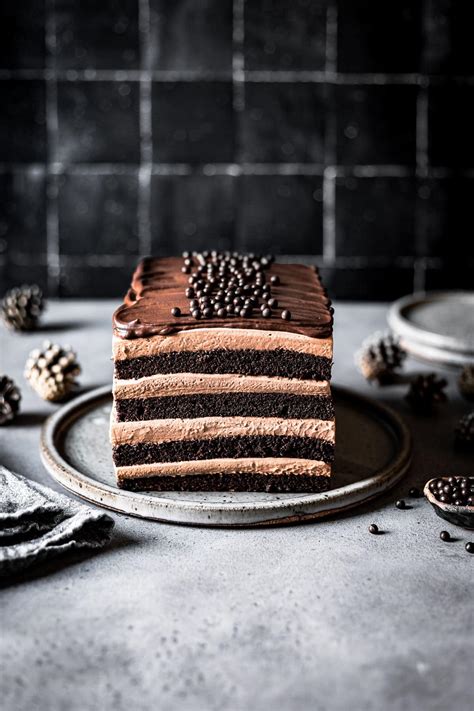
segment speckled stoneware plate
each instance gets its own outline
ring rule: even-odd
[[[458,367],[474,362],[474,292],[458,291],[444,291],[413,294],[396,301],[390,309],[388,316],[389,325],[400,338],[403,346],[412,355],[422,361],[450,367]]]
[[[347,390],[334,387],[337,423],[336,464],[332,491],[316,494],[283,494],[228,492],[171,492],[141,493],[124,491],[116,487],[108,435],[112,399],[109,387],[103,387],[81,396],[61,408],[45,422],[42,432],[41,451],[43,463],[55,479],[69,491],[100,506],[130,515],[172,523],[213,526],[249,526],[284,523],[320,517],[333,514],[371,499],[395,484],[407,470],[411,455],[411,438],[407,427],[395,413],[384,406]]]

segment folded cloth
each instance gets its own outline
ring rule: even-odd
[[[66,553],[86,549],[99,549],[110,540],[114,521],[106,514],[80,504],[46,487],[27,479],[0,466],[0,579],[23,571],[43,561],[55,558]]]

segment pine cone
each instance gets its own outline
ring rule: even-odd
[[[0,314],[2,319],[7,327],[13,330],[22,331],[29,331],[34,330],[37,326],[45,305],[42,292],[39,286],[35,285],[24,285],[12,289],[5,294],[0,306]]]
[[[381,384],[392,382],[394,378],[395,371],[401,367],[406,357],[406,353],[401,347],[398,339],[389,332],[383,333],[377,332],[363,342],[362,346],[356,355],[356,362],[360,370],[366,379]]]
[[[405,398],[414,411],[421,414],[430,414],[436,404],[447,400],[447,396],[444,390],[448,382],[443,378],[438,378],[436,374],[432,373],[427,375],[420,375],[416,377],[410,385],[408,392]]]
[[[474,410],[460,419],[455,429],[455,445],[461,449],[474,450]]]
[[[55,402],[64,399],[76,386],[76,378],[81,371],[76,359],[76,355],[69,346],[62,346],[45,341],[42,350],[38,349],[31,352],[25,367],[25,376],[35,391],[45,400]]]
[[[466,399],[474,399],[474,364],[466,365],[462,370],[458,380],[458,386],[461,393]]]
[[[13,420],[18,413],[20,406],[21,394],[19,389],[11,378],[5,375],[0,375],[0,425],[4,425]]]

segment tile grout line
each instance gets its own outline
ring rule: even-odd
[[[433,85],[448,85],[448,79],[443,75],[416,73],[391,74],[387,73],[356,73],[338,72],[333,61],[329,58],[332,68],[323,71],[313,70],[244,70],[245,81],[250,83],[285,82],[320,83],[330,83],[338,85],[406,85],[421,86],[427,81]],[[70,82],[81,81],[89,82],[100,81],[120,82],[129,81],[141,81],[142,69],[104,69],[100,70],[90,69],[81,70],[71,69],[56,69],[57,80]],[[232,73],[227,71],[181,70],[150,70],[149,73],[152,80],[165,82],[222,81],[232,81]],[[0,69],[0,81],[17,80],[48,80],[48,70],[26,69]],[[474,86],[474,75],[456,75],[448,78],[450,84]],[[234,0],[235,4],[243,6],[245,0]]]
[[[151,251],[151,181],[153,154],[152,135],[152,93],[151,60],[150,11],[150,0],[139,0],[139,20],[141,63],[140,75],[139,110],[140,136],[140,163],[138,175],[139,184],[138,189],[138,250],[141,257],[147,256]]]
[[[323,261],[326,266],[334,264],[336,257],[336,180],[337,172],[334,166],[336,159],[336,115],[334,103],[334,95],[327,96],[327,104],[324,150],[325,154],[325,168],[323,174],[323,223],[322,227],[323,237]],[[333,2],[327,6],[326,23],[325,76],[329,79],[337,70],[337,7]]]
[[[245,25],[244,21],[245,5],[245,0],[233,0],[232,13],[232,75],[233,107],[234,161],[232,169],[229,165],[229,174],[236,176],[240,175],[242,171],[241,120],[245,106],[245,60],[244,49]],[[233,181],[234,189],[234,226],[232,240],[232,248],[242,242],[243,233],[241,196],[243,189],[242,180]]]
[[[47,271],[48,291],[50,295],[58,295],[60,284],[60,258],[59,225],[58,180],[57,175],[53,172],[52,167],[57,156],[58,126],[58,103],[56,65],[56,37],[55,0],[47,0],[46,5],[45,37],[46,51],[46,63],[47,69],[45,73],[47,147],[46,172],[46,226],[47,248]]]
[[[414,229],[415,252],[413,282],[413,290],[417,292],[425,290],[426,282],[426,258],[421,256],[423,243],[424,231],[426,227],[423,214],[425,208],[420,196],[420,181],[429,177],[429,155],[428,144],[429,140],[428,113],[428,99],[429,81],[426,77],[418,87],[416,101],[416,160],[417,194],[415,204]]]

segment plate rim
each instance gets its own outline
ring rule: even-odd
[[[40,453],[43,464],[55,481],[74,494],[94,504],[123,514],[170,523],[200,526],[235,527],[248,527],[262,525],[272,525],[318,518],[335,514],[368,501],[396,484],[406,472],[411,462],[412,446],[411,432],[401,417],[388,406],[347,388],[333,385],[333,389],[347,399],[357,400],[365,409],[376,410],[384,425],[390,429],[395,440],[400,441],[400,448],[394,457],[382,470],[371,476],[348,485],[324,492],[309,494],[304,498],[242,503],[232,502],[216,503],[210,502],[180,501],[160,497],[157,493],[128,491],[96,480],[76,469],[64,459],[55,444],[55,439],[74,421],[97,402],[112,397],[111,386],[105,385],[87,392],[67,403],[46,419],[42,426],[40,442]],[[161,512],[161,516],[142,512],[132,506],[137,501]],[[248,520],[227,521],[232,514],[241,515]],[[117,505],[103,499],[105,495],[111,496]]]
[[[474,298],[474,291],[464,290],[437,290],[433,291],[420,291],[404,296],[397,300],[390,306],[387,316],[388,324],[397,335],[418,346],[431,346],[441,351],[446,351],[448,356],[450,352],[470,356],[474,359],[474,347],[455,337],[443,335],[411,324],[405,316],[407,310],[423,303],[451,300],[467,296]]]

